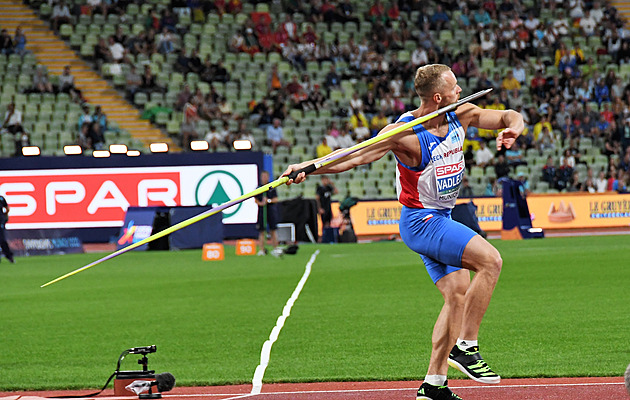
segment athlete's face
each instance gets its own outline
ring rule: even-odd
[[[453,103],[459,100],[459,96],[462,90],[458,84],[457,79],[452,71],[447,71],[443,73],[443,78],[445,83],[444,88],[441,93],[442,95],[442,103],[446,105]]]

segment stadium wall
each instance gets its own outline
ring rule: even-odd
[[[630,194],[619,194],[612,192],[598,194],[575,194],[567,193],[540,195],[532,194],[527,198],[533,226],[547,230],[568,230],[626,228],[630,227]],[[361,201],[350,209],[354,229],[356,234],[366,236],[399,234],[398,223],[402,206],[396,200],[386,200],[382,201]],[[502,216],[503,212],[502,199],[498,197],[472,199],[477,208],[477,215],[480,227],[485,231],[500,231],[502,227]],[[333,214],[338,215],[338,203],[333,203]],[[466,203],[471,199],[458,199],[458,203]]]

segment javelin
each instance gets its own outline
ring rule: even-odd
[[[461,105],[476,99],[489,93],[493,88],[489,88],[478,92],[449,105],[427,114],[365,141],[348,148],[344,151],[333,155],[320,161],[315,162],[297,171],[293,171],[290,175],[281,177],[248,193],[213,208],[181,222],[146,238],[116,251],[102,258],[66,274],[48,282],[39,287],[45,287],[79,273],[120,255],[193,224],[206,218],[216,214],[225,209],[277,187],[286,184],[289,180],[294,179],[301,173],[309,174],[319,169],[371,145],[393,136],[447,112],[453,111]]]

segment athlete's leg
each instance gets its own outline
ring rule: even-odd
[[[470,240],[464,250],[462,257],[462,266],[475,272],[475,275],[466,293],[461,330],[458,336],[463,339],[467,339],[476,340],[482,319],[490,302],[491,297],[499,277],[502,265],[502,260],[498,251],[487,241],[478,235]]]
[[[444,298],[444,304],[434,327],[432,338],[432,351],[427,375],[447,375],[448,365],[447,361],[450,351],[455,344],[461,327],[466,293],[470,283],[470,272],[464,269],[460,269],[447,275],[437,281],[436,286],[440,291]]]

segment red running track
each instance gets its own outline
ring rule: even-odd
[[[421,382],[407,381],[405,382],[334,382],[291,384],[264,384],[260,394],[251,395],[251,385],[199,387],[176,387],[170,392],[164,393],[164,398],[171,400],[229,400],[244,399],[267,400],[387,400],[391,399],[414,400],[416,390]],[[505,379],[498,385],[482,385],[469,380],[448,382],[452,390],[466,400],[572,400],[576,399],[601,400],[626,400],[630,399],[624,385],[623,376],[610,378],[556,378],[534,379]],[[43,392],[0,392],[0,400],[35,400],[50,396],[71,395],[81,395],[81,391],[65,391]],[[111,400],[132,399],[136,396],[122,397],[115,397],[112,390],[108,390],[96,398]]]

